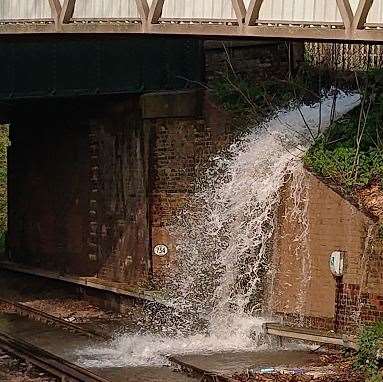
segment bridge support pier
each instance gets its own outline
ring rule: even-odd
[[[114,280],[135,282],[139,278],[146,278],[150,271],[148,231],[147,193],[148,181],[148,133],[142,124],[138,97],[132,96],[123,100],[107,100],[31,103],[26,107],[20,107],[12,118],[10,130],[12,145],[9,151],[9,255],[11,260],[37,266],[59,270],[64,273],[88,275],[102,273]]]
[[[9,257],[12,261],[41,268],[57,270],[64,274],[96,275],[110,280],[134,284],[147,282],[154,272],[155,279],[160,279],[165,267],[175,250],[170,231],[175,214],[187,201],[194,189],[195,179],[204,169],[209,157],[230,142],[230,133],[221,113],[210,103],[202,90],[151,93],[141,96],[79,100],[34,102],[17,106],[11,117],[11,145],[9,152]],[[156,245],[167,245],[169,253],[162,258],[153,254]]]

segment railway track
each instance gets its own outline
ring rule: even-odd
[[[22,359],[45,371],[51,375],[64,382],[111,382],[89,371],[67,361],[55,355],[33,345],[22,340],[0,331],[0,348],[9,354]]]
[[[107,340],[111,338],[110,336],[104,333],[95,330],[82,328],[82,327],[59,318],[44,312],[21,303],[1,298],[0,297],[0,303],[2,303],[11,306],[18,315],[37,321],[41,322],[67,330],[71,332],[90,337],[102,339]]]
[[[12,354],[29,362],[66,382],[79,381],[90,382],[97,381],[110,382],[84,369],[62,359],[44,350],[0,331],[0,348]],[[23,317],[67,330],[73,333],[102,340],[109,340],[112,338],[110,335],[93,330],[84,328],[39,310],[18,302],[0,298],[0,303],[6,304],[12,307],[17,314]],[[183,373],[190,376],[200,378],[201,382],[235,382],[231,378],[213,373],[182,361],[176,357],[166,355],[166,357],[174,367],[178,368]]]

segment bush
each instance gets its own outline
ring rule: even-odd
[[[379,372],[379,363],[378,354],[383,351],[383,320],[373,325],[364,328],[361,333],[358,340],[358,344],[359,348],[356,366],[365,372],[370,381],[378,382],[382,380],[382,376]]]
[[[318,79],[313,80],[312,75],[312,67],[310,70],[311,76],[308,75],[308,67],[303,67],[306,69],[298,72],[295,76],[285,80],[278,78],[271,77],[263,80],[254,82],[243,76],[229,72],[218,75],[210,85],[210,90],[216,103],[224,108],[224,110],[237,114],[250,113],[254,123],[254,118],[261,120],[269,117],[280,108],[286,108],[296,104],[318,102],[319,96]]]
[[[361,151],[358,153],[356,147],[350,146],[343,144],[331,147],[323,138],[316,142],[304,157],[304,162],[306,166],[314,172],[322,177],[331,179],[336,183],[341,186],[347,191],[351,191],[356,187],[362,187],[367,185],[376,180],[382,181],[383,177],[383,160],[381,151],[372,147],[365,151]],[[354,163],[358,156],[357,165]]]
[[[335,123],[318,139],[305,156],[304,161],[306,166],[317,174],[325,178],[329,178],[339,186],[343,187],[346,191],[351,192],[358,187],[363,187],[374,181],[383,183],[383,85],[381,86],[379,81],[383,81],[380,76],[381,72],[374,72],[376,80],[370,78],[373,74],[367,73],[367,81],[372,81],[373,86],[365,85],[364,100],[363,104]]]

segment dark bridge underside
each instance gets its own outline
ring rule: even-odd
[[[46,98],[129,93],[141,93],[147,91],[174,89],[182,89],[201,79],[201,45],[197,39],[188,40],[184,39],[125,37],[88,37],[68,36],[64,39],[56,36],[40,36],[38,40],[32,37],[2,38],[0,42],[0,101],[9,101],[31,97]]]

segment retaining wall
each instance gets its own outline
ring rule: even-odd
[[[270,310],[283,318],[285,322],[332,330],[352,331],[362,322],[370,322],[383,318],[383,273],[382,250],[380,242],[376,235],[376,222],[366,215],[313,175],[307,172],[305,178],[307,189],[307,234],[303,235],[303,223],[297,224],[297,218],[292,213],[294,203],[292,197],[290,182],[282,192],[274,243],[273,270],[275,277],[270,295]],[[332,251],[343,251],[345,255],[345,264],[344,275],[336,281],[330,271],[329,258]]]

